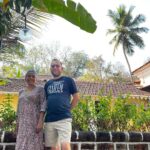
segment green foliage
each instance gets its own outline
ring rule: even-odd
[[[90,130],[105,131],[150,131],[150,109],[148,106],[146,109],[142,103],[137,105],[133,104],[129,100],[130,97],[128,96],[124,98],[120,96],[115,99],[114,99],[110,96],[105,96],[107,97],[101,96],[96,96],[98,97],[94,98],[91,96],[84,97],[86,96],[82,97],[77,107],[72,111],[73,115],[73,130],[82,130],[86,131]]]
[[[24,58],[25,54],[25,53],[26,52],[21,50],[25,47],[24,46],[18,43],[19,44],[15,43],[17,44],[14,43],[14,45],[9,45],[7,48],[7,46],[5,47],[4,45],[4,48],[2,43],[2,49],[0,49],[0,62],[7,63],[7,65],[10,64],[14,64],[14,63],[16,64],[20,61],[18,60]]]
[[[6,65],[8,66],[5,65],[3,66],[2,67],[3,76],[7,78],[20,78],[22,76],[20,68],[19,69],[17,65],[8,65],[10,66]]]
[[[22,76],[20,67],[17,71],[16,77],[19,78]]]
[[[4,34],[8,33],[11,25],[11,14],[9,9],[8,9],[4,11],[3,12],[0,6],[0,40],[1,42],[1,38]]]
[[[65,74],[74,78],[76,78],[82,75],[83,75],[84,72],[86,68],[86,65],[88,61],[89,60],[88,55],[83,52],[79,52],[81,51],[77,52],[72,52],[68,57],[66,61],[63,61],[64,67],[64,74]]]
[[[95,112],[96,117],[95,124],[97,128],[97,130],[110,130],[111,128],[111,110],[110,112],[111,104],[111,96],[106,97],[102,97],[100,95],[95,103],[95,108],[96,114]]]
[[[150,131],[150,107],[146,107],[146,108],[142,105],[138,107],[140,107],[140,108],[137,113],[137,117],[134,122],[137,128],[141,131],[144,131],[142,130],[146,131]]]
[[[88,11],[79,3],[78,4],[71,0],[67,0],[65,4],[65,1],[63,0],[33,0],[32,5],[43,11],[49,12],[50,14],[54,14],[64,18],[65,19],[75,25],[81,28],[81,29],[91,33],[95,32],[96,28],[97,28],[96,23],[96,22]]]
[[[118,97],[115,101],[114,105],[112,109],[111,116],[113,121],[113,125],[112,123],[114,130],[124,131],[125,130],[130,130],[131,126],[130,128],[130,121],[134,120],[133,119],[135,120],[137,112],[137,108],[136,105],[129,104],[128,101],[128,97],[124,98],[120,97]]]
[[[19,14],[20,13],[24,14],[25,10],[26,9],[30,9],[32,2],[32,0],[15,0],[14,3],[15,1],[16,10]],[[21,11],[21,7],[25,8]],[[13,1],[14,0],[12,0],[12,1]]]
[[[88,11],[79,3],[78,4],[71,0],[67,0],[65,4],[65,1],[63,0],[32,0],[34,1],[28,0],[17,0],[13,2],[15,2],[16,10],[18,12],[24,14],[25,10],[30,8],[31,6],[32,5],[42,11],[57,15],[65,19],[75,25],[81,28],[81,29],[91,33],[95,32],[96,28],[97,28],[96,23],[96,22]],[[21,7],[25,8],[21,11]]]
[[[91,101],[91,96],[86,96],[88,97],[82,97],[78,105],[75,109],[74,108],[72,112],[73,118],[73,129],[76,130],[82,130],[87,131],[91,129],[89,128],[92,128],[91,124],[92,123],[90,122],[95,120],[94,116],[95,116],[94,112],[95,113],[93,109],[94,109],[94,100],[93,102],[89,102]]]
[[[4,101],[0,104],[0,120],[1,124],[0,128],[2,128],[2,130],[9,131],[14,131],[15,127],[16,114],[11,104],[12,102],[12,95],[10,94],[6,94]]]
[[[0,78],[0,86],[3,86],[12,81],[9,81],[11,80],[6,79]]]

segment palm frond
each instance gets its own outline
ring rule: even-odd
[[[129,27],[138,27],[141,23],[145,22],[146,19],[144,15],[140,14],[138,15],[137,15],[129,25]]]
[[[116,11],[108,10],[108,12],[107,16],[109,16],[110,17],[113,24],[115,25],[119,24],[118,21],[119,17],[118,13],[114,12]]]
[[[134,6],[130,6],[129,10],[128,11],[124,17],[124,21],[123,25],[127,27],[128,27],[131,22],[133,17],[132,16],[132,11],[133,11],[135,7]]]
[[[115,29],[108,29],[106,35],[116,33],[118,31]]]
[[[130,28],[130,31],[138,34],[139,33],[144,33],[142,32],[147,33],[148,33],[149,29],[145,27],[137,27],[135,28]]]
[[[109,43],[110,44],[112,44],[116,42],[118,38],[118,35],[115,35]]]
[[[29,28],[32,32],[32,37],[35,38],[39,38],[41,35],[41,33],[40,33],[47,23],[48,24],[52,19],[52,15],[51,15],[47,13],[42,13],[37,9],[32,8],[26,12],[27,18],[27,28]],[[8,45],[13,46],[11,45],[16,44],[16,41],[23,44],[18,37],[19,32],[21,28],[24,28],[24,17],[20,14],[19,14],[14,11],[13,13],[12,11],[13,16],[12,17],[11,26],[9,30],[9,32],[5,33],[5,34],[2,39],[3,45],[3,47],[7,47]]]
[[[113,54],[114,56],[117,49],[121,42],[122,38],[120,37],[123,35],[120,34],[116,36],[116,41],[114,47]]]
[[[136,46],[140,48],[144,48],[145,44],[144,46],[144,41],[143,40],[139,35],[135,33],[131,33],[129,36],[130,39],[128,40],[131,40],[134,44]]]
[[[134,48],[133,50],[134,44],[126,37],[124,37],[123,42],[123,46],[125,50],[125,53],[130,56],[132,56],[134,52]]]

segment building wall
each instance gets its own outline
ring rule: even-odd
[[[16,92],[0,92],[0,104],[2,104],[4,100],[5,100],[9,97],[10,97],[12,101],[12,105],[15,111],[16,111],[18,102],[18,93]],[[147,106],[148,103],[147,98],[137,97],[130,97],[129,99],[128,97],[128,102],[131,104],[136,104],[137,106],[142,103],[143,104],[145,105],[143,106]],[[95,100],[96,101],[97,96],[93,96],[92,100]]]
[[[134,71],[134,75],[138,77],[140,79],[141,83],[140,83],[142,87],[144,87],[150,85],[150,62],[148,65],[140,69],[135,72]]]
[[[17,109],[18,99],[18,93],[16,92],[0,92],[0,105],[6,100],[9,98],[11,99],[12,103],[12,105],[15,111]]]

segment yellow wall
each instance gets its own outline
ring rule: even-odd
[[[136,104],[137,106],[141,104],[143,104],[145,106],[149,105],[148,104],[148,100],[143,98],[144,99],[140,98],[134,98],[136,97],[132,98],[132,97],[128,99],[128,102],[132,104]]]
[[[4,99],[5,101],[7,94],[11,94],[12,96],[12,105],[15,111],[17,109],[18,99],[18,93],[16,92],[1,92],[0,90],[0,105],[3,101]],[[129,103],[134,104],[138,104],[136,105],[140,104],[144,104],[146,106],[148,104],[147,100],[138,98],[130,98],[128,99]],[[96,96],[91,97],[95,100],[96,100],[96,97],[98,96]]]
[[[15,111],[17,109],[18,99],[18,93],[16,92],[0,92],[0,103],[1,105],[6,98],[7,94],[11,94],[12,98],[12,105]]]

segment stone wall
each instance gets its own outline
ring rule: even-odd
[[[88,132],[74,131],[73,133],[72,131],[71,144],[72,150],[131,150],[150,150],[150,133],[132,132],[91,132],[93,131]],[[10,132],[6,132],[2,131],[1,133],[0,131],[0,150],[15,150],[16,135],[14,133]]]

